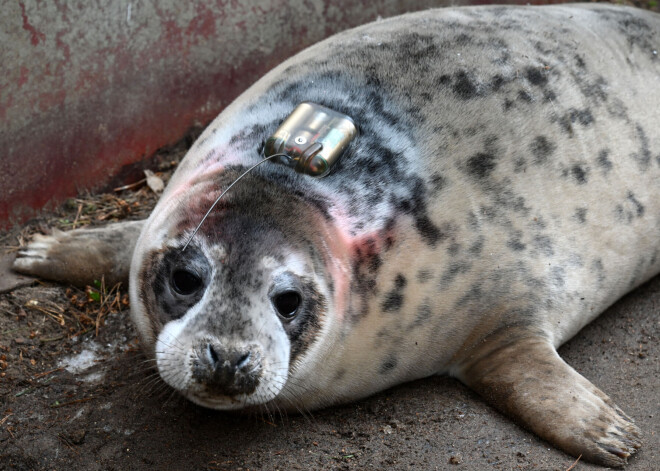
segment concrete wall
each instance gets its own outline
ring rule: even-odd
[[[156,149],[179,140],[191,126],[206,124],[227,104],[266,71],[300,49],[331,34],[374,19],[449,3],[445,0],[381,0],[359,1],[337,0],[39,0],[2,0],[0,23],[0,187],[0,227],[27,219],[39,208],[58,203],[83,188],[99,188],[124,166],[153,153]]]

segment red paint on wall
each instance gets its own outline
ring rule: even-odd
[[[13,4],[12,16],[2,13],[0,26],[18,32],[10,38],[16,42],[0,49],[0,61],[12,80],[0,77],[0,227],[25,220],[46,205],[55,205],[84,189],[100,188],[124,166],[151,155],[160,147],[176,142],[193,126],[208,123],[234,98],[267,71],[294,53],[332,33],[373,19],[380,14],[386,16],[436,5],[439,0],[377,0],[363,5],[347,0],[325,0],[319,11],[311,3],[288,0],[261,0],[259,4],[248,8],[239,0],[193,0],[186,2],[171,0],[130,0],[126,3],[100,1],[53,0],[54,12],[28,2]],[[104,9],[111,10],[115,28],[108,28],[109,15]],[[59,15],[56,22],[43,15]],[[3,51],[11,50],[13,55],[3,56]]]
[[[20,188],[13,188],[9,198],[0,198],[0,221],[9,219],[22,220],[31,215],[29,208],[39,208],[77,193],[80,188],[80,181],[86,182],[86,188],[102,188],[108,179],[126,165],[153,154],[159,147],[176,141],[195,123],[208,123],[227,102],[225,97],[238,95],[248,83],[235,77],[258,77],[265,67],[273,67],[280,60],[264,61],[248,57],[244,64],[230,71],[222,70],[210,75],[198,76],[186,84],[173,77],[158,83],[158,99],[150,103],[148,113],[131,114],[125,102],[133,81],[140,80],[140,70],[135,70],[133,75],[127,73],[123,83],[94,96],[90,95],[73,110],[69,109],[65,113],[76,117],[62,130],[64,91],[45,92],[40,95],[38,106],[45,112],[33,123],[33,128],[42,130],[37,140],[30,129],[26,129],[14,136],[14,154],[28,154],[41,157],[29,165],[25,165],[23,159],[0,163],[6,180],[23,182]],[[116,113],[107,113],[108,104],[117,104]],[[194,94],[184,92],[190,89],[196,90]]]
[[[31,44],[36,47],[40,41],[45,41],[45,34],[39,31],[33,26],[30,23],[27,16],[25,6],[23,2],[18,2],[21,9],[23,24],[23,29],[31,33]]]
[[[20,75],[18,80],[17,85],[19,89],[23,87],[27,82],[29,77],[29,71],[27,67],[21,65],[20,70]]]

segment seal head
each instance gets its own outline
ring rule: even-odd
[[[318,230],[304,230],[317,225],[324,216],[304,198],[273,189],[257,175],[251,175],[220,203],[186,249],[182,250],[189,235],[218,189],[224,188],[241,172],[228,170],[193,186],[185,200],[195,202],[176,214],[178,223],[161,225],[157,215],[148,222],[151,226],[139,243],[146,249],[136,253],[134,261],[139,267],[132,285],[136,290],[137,305],[132,309],[143,340],[153,352],[159,372],[164,381],[193,402],[207,407],[223,409],[243,408],[268,402],[282,394],[293,366],[301,358],[328,321],[325,314],[333,301],[332,284],[326,277],[326,262],[337,263],[330,253],[319,250]],[[178,236],[168,237],[169,231],[175,231]],[[151,234],[163,234],[158,239]]]

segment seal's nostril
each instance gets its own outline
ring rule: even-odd
[[[207,346],[207,352],[209,360],[211,365],[214,369],[216,368],[219,361],[219,357],[216,351],[213,346],[209,343]]]
[[[243,368],[249,362],[251,355],[252,354],[248,351],[243,355],[239,358],[236,364],[236,369],[239,370]]]

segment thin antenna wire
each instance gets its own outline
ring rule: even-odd
[[[279,156],[290,157],[284,153],[278,153],[269,156],[265,158],[250,168],[233,181],[218,197],[211,206],[206,213],[191,235],[182,249],[181,252],[184,252],[204,222],[222,197],[239,181],[246,175],[254,169],[268,160]]]

